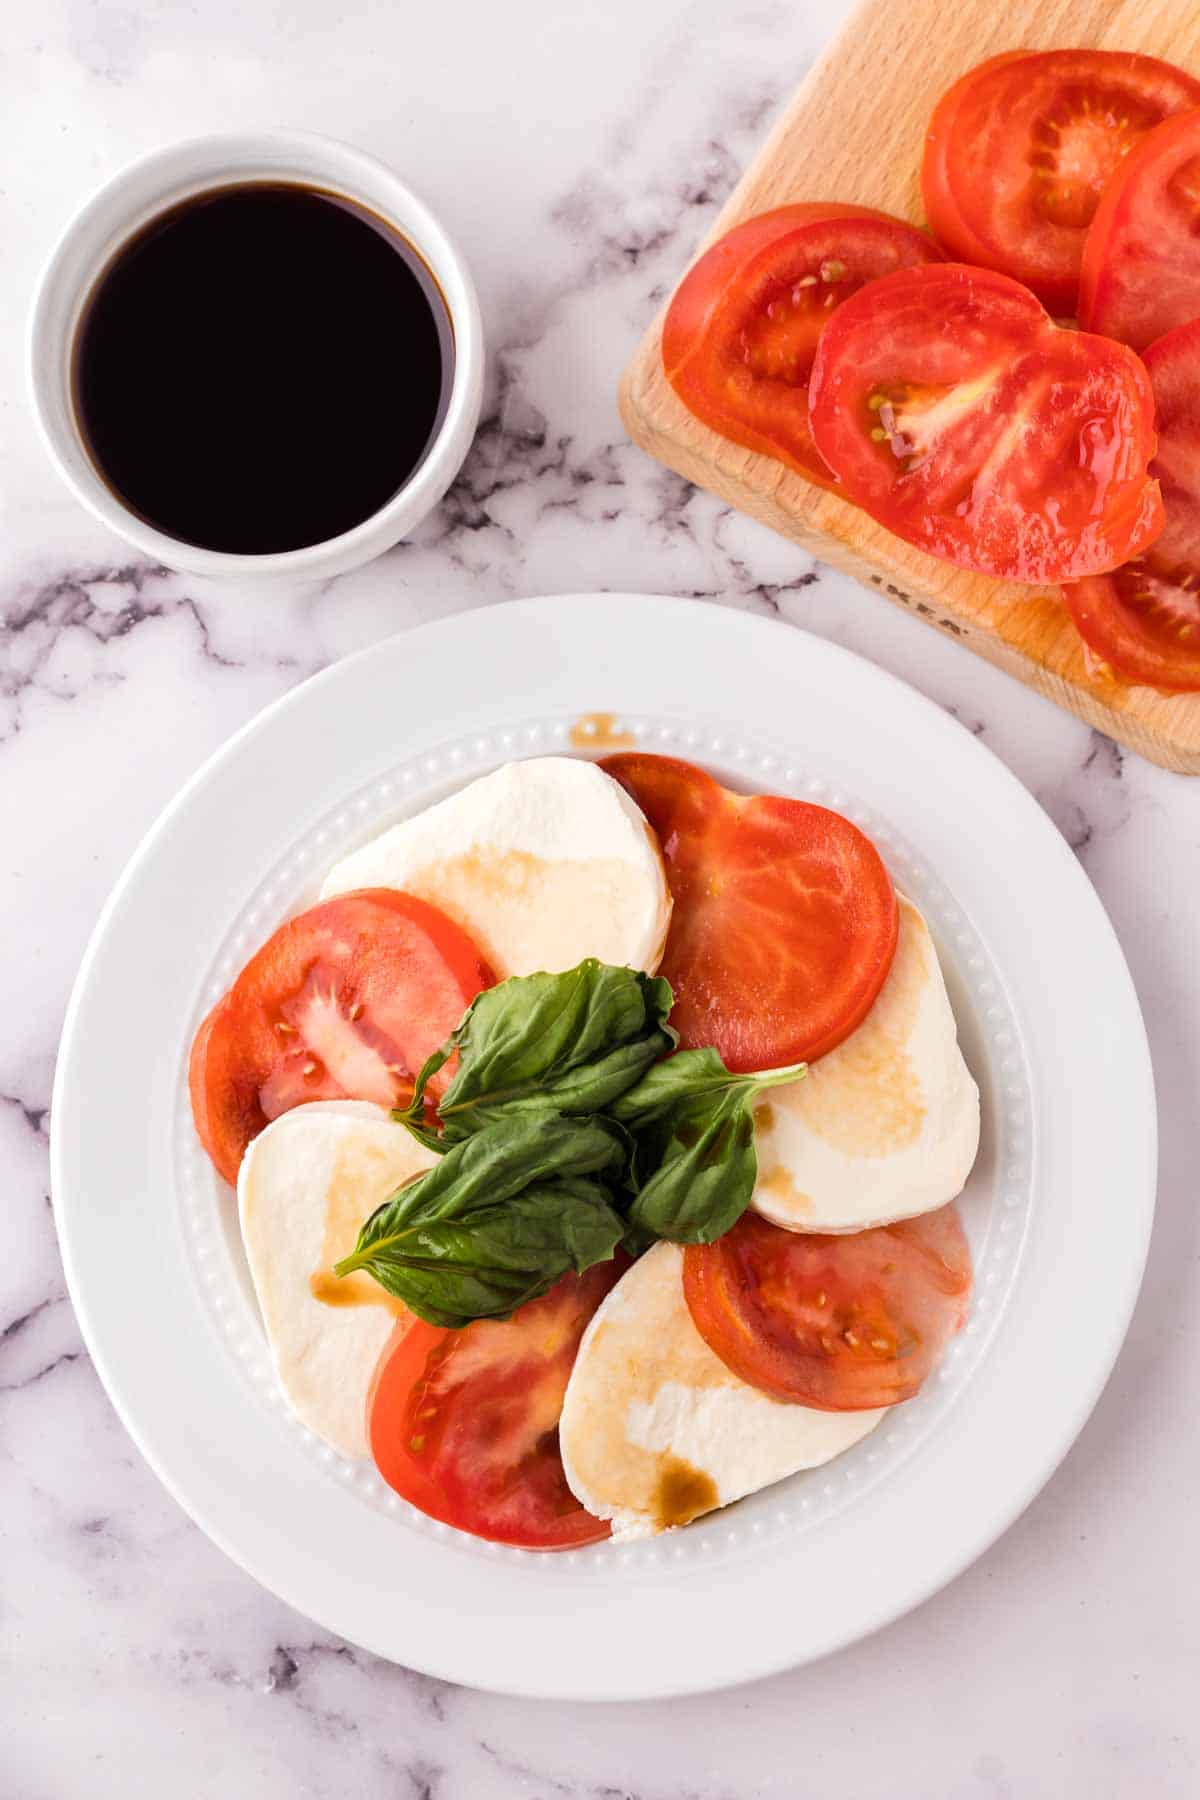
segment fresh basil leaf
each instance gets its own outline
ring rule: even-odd
[[[546,1291],[568,1271],[581,1272],[611,1257],[625,1230],[625,1222],[610,1205],[607,1189],[595,1179],[565,1178],[533,1185],[501,1205],[476,1209],[466,1218],[443,1218],[417,1224],[406,1231],[402,1247],[394,1241],[377,1247],[366,1266],[382,1286],[431,1324],[457,1329],[481,1318],[503,1318]]]
[[[649,1231],[626,1218],[624,1234],[621,1241],[621,1246],[632,1262],[638,1260],[657,1240],[654,1233]]]
[[[441,1154],[449,1147],[443,1142],[439,1133],[425,1125],[425,1093],[428,1082],[444,1065],[453,1052],[454,1042],[453,1037],[428,1057],[418,1073],[410,1103],[405,1107],[392,1109],[391,1116],[394,1122],[404,1125],[415,1138],[426,1147]]]
[[[543,1292],[568,1269],[582,1270],[609,1256],[626,1229],[600,1176],[618,1181],[629,1157],[625,1131],[600,1119],[572,1120],[543,1116],[502,1120],[450,1148],[435,1167],[387,1199],[362,1226],[354,1253],[334,1266],[338,1277],[362,1268],[420,1315],[436,1324],[463,1325],[476,1317],[505,1317],[525,1300]]]
[[[637,1084],[615,1100],[609,1108],[610,1115],[634,1131],[640,1131],[653,1122],[671,1115],[681,1104],[717,1095],[732,1086],[756,1090],[803,1078],[807,1065],[800,1063],[775,1070],[739,1075],[728,1070],[717,1049],[709,1048],[680,1051],[650,1068]]]
[[[804,1075],[804,1065],[741,1076],[724,1071],[722,1083],[717,1084],[717,1066],[724,1067],[715,1050],[682,1053],[661,1066],[662,1071],[693,1057],[676,1082],[676,1091],[686,1096],[671,1104],[661,1082],[645,1095],[640,1111],[643,1122],[637,1133],[632,1175],[637,1195],[629,1211],[628,1235],[641,1233],[682,1243],[710,1243],[730,1229],[750,1202],[758,1174],[751,1104],[760,1090],[796,1080]],[[656,1067],[640,1086],[645,1087],[661,1072]]]
[[[440,1133],[433,1129],[425,1122],[426,1118],[423,1108],[418,1109],[415,1115],[408,1109],[392,1109],[391,1117],[397,1123],[404,1125],[412,1136],[427,1149],[442,1156],[450,1147],[443,1139]]]
[[[669,984],[631,969],[602,964],[592,957],[569,971],[512,978],[478,995],[450,1039],[422,1068],[410,1106],[394,1115],[418,1135],[426,1082],[457,1051],[458,1067],[438,1106],[444,1146],[461,1141],[496,1119],[555,1112],[575,1117],[600,1112],[633,1085],[678,1041],[666,1021],[673,997]]]
[[[730,1229],[750,1201],[757,1173],[752,1121],[744,1090],[726,1087],[715,1099],[706,1097],[683,1105],[657,1137],[654,1172],[642,1181],[629,1213],[630,1227],[679,1243],[709,1243]],[[639,1168],[643,1162],[644,1145],[639,1145]]]
[[[494,1129],[478,1134],[453,1147],[434,1168],[403,1187],[378,1207],[362,1226],[354,1254],[336,1265],[338,1275],[360,1266],[367,1252],[418,1222],[469,1215],[474,1208],[502,1204],[529,1185],[566,1176],[608,1175],[616,1180],[627,1158],[627,1141],[621,1128],[599,1119],[572,1121],[552,1115],[498,1122]]]

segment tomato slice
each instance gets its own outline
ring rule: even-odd
[[[1200,691],[1200,319],[1167,333],[1144,351],[1144,358],[1157,404],[1158,450],[1150,469],[1160,479],[1166,515],[1166,527],[1149,552],[1110,574],[1066,586],[1063,591],[1069,613],[1091,651],[1120,676],[1165,692]]]
[[[486,1539],[533,1549],[565,1549],[607,1538],[611,1526],[586,1512],[567,1485],[558,1446],[558,1424],[569,1377],[586,1324],[629,1263],[621,1255],[578,1276],[571,1273],[505,1321],[480,1320],[458,1331],[402,1320],[384,1349],[367,1400],[367,1428],[372,1457],[387,1484],[427,1515]]]
[[[906,270],[872,283],[838,309],[819,342],[810,388],[810,416],[816,444],[849,495],[898,536],[957,565],[1020,582],[1058,582],[1112,569],[1147,546],[1163,527],[1162,499],[1146,468],[1154,452],[1153,397],[1144,365],[1124,346],[1109,339],[1056,328],[1034,296],[1009,277],[957,263]]]
[[[1162,335],[1200,316],[1200,240],[1195,223],[1200,212],[1200,110],[1165,121],[1140,140],[1107,186],[1085,241],[1080,284],[1079,317],[1084,328],[1114,337],[1140,351]]]
[[[941,252],[926,233],[885,213],[868,208],[830,203],[797,203],[746,220],[710,247],[692,268],[674,295],[664,323],[662,349],[665,374],[690,411],[726,438],[779,460],[824,487],[836,485],[814,445],[808,423],[807,384],[818,339],[833,310],[867,281],[900,268],[941,260]]]
[[[833,1412],[886,1407],[916,1395],[948,1341],[965,1323],[972,1280],[970,1252],[955,1205],[919,1217],[847,1235],[795,1234],[747,1212],[727,1235],[710,1244],[684,1249],[684,1293],[693,1321],[708,1345],[736,1375],[775,1398]]]
[[[284,924],[249,961],[227,994],[202,1023],[191,1049],[189,1084],[195,1128],[219,1173],[233,1184],[247,1144],[276,1116],[306,1101],[353,1098],[394,1106],[411,1094],[413,1077],[429,1054],[445,1040],[476,993],[493,982],[492,974],[465,933],[432,905],[396,890],[370,889],[343,895],[319,904]],[[442,1087],[452,1071],[447,1066],[440,1078]]]
[[[1081,49],[1004,54],[976,67],[945,93],[931,119],[922,169],[922,188],[931,231],[952,256],[1009,274],[1026,285],[1052,310],[1067,315],[1075,310],[1084,240],[1108,181],[1136,144],[1162,120],[1200,105],[1200,83],[1164,61],[1132,53]]]
[[[743,1072],[817,1059],[846,1038],[864,1018],[890,970],[898,935],[898,906],[890,876],[872,842],[847,819],[823,807],[785,798],[735,795],[694,765],[671,758],[631,753],[608,757],[601,764],[638,803],[658,835],[675,907],[660,970],[676,993],[671,1018],[685,1048],[715,1045],[731,1069]]]
[[[1164,565],[1156,558],[1142,559],[1108,575],[1095,577],[1063,589],[1068,611],[1087,647],[1101,663],[1133,684],[1151,687],[1163,693],[1200,692],[1200,597],[1194,584],[1200,581],[1200,560],[1193,545],[1186,562]]]
[[[979,66],[945,92],[934,111],[927,131],[921,169],[921,188],[930,229],[953,258],[982,266],[989,265],[988,246],[975,236],[967,220],[955,204],[950,184],[950,163],[949,150],[960,105],[970,88],[972,76],[979,77],[1003,64],[1024,60],[1028,53],[1024,51],[1003,52]]]

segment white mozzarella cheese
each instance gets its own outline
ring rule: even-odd
[[[647,1252],[622,1278],[598,1310],[585,1333],[567,1389],[558,1433],[564,1466],[571,1489],[591,1513],[612,1521],[615,1540],[653,1534],[725,1505],[796,1472],[825,1463],[864,1437],[881,1419],[883,1411],[835,1413],[775,1401],[735,1376],[708,1347],[692,1322],[682,1288],[682,1250],[663,1241]]]
[[[507,764],[422,813],[399,824],[337,864],[324,883],[322,898],[357,888],[383,886],[405,890],[439,907],[465,929],[499,977],[572,968],[587,956],[652,972],[661,958],[672,904],[656,839],[640,810],[617,783],[593,763],[574,758],[548,757]]]
[[[755,1136],[759,1173],[752,1206],[782,1228],[815,1232],[850,1232],[922,1213],[948,1203],[962,1190],[977,1155],[980,1129],[979,1092],[959,1048],[954,1017],[929,929],[915,906],[900,896],[900,929],[894,964],[876,1002],[860,1027],[835,1050],[811,1065],[804,1080],[766,1092],[755,1108]]]
[[[366,1455],[365,1402],[375,1365],[398,1320],[412,1315],[363,1272],[339,1280],[331,1275],[333,1264],[353,1250],[361,1223],[394,1190],[438,1160],[376,1106],[360,1101],[314,1102],[281,1115],[252,1142],[243,1159],[238,1180],[239,1215],[246,1252],[270,1349],[283,1390],[302,1423],[347,1456]]]

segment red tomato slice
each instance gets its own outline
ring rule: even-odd
[[[1107,182],[1140,139],[1164,119],[1200,105],[1200,83],[1164,61],[1131,53],[1093,50],[1059,50],[997,56],[968,73],[943,96],[931,120],[922,170],[922,187],[931,230],[952,256],[1009,274],[1031,288],[1048,307],[1062,315],[1074,312],[1085,236]]]
[[[1023,50],[1003,53],[978,66],[970,75],[956,83],[942,96],[931,118],[926,137],[921,172],[921,188],[930,228],[955,259],[982,266],[988,266],[988,247],[974,235],[967,221],[955,204],[949,181],[949,150],[960,105],[971,84],[971,76],[979,76],[1004,64],[1024,60],[1028,53]]]
[[[475,993],[492,983],[492,974],[465,933],[431,904],[392,889],[370,889],[339,896],[316,906],[284,924],[249,961],[229,991],[202,1023],[191,1050],[189,1081],[194,1120],[201,1141],[221,1175],[233,1184],[247,1144],[273,1119],[293,1107],[312,1100],[355,1098],[393,1107],[411,1094],[413,1077],[427,1057],[452,1032]],[[452,1071],[441,1071],[442,1087]]]
[[[838,309],[818,344],[810,388],[810,415],[815,442],[849,496],[898,536],[957,565],[1020,582],[1056,582],[1112,569],[1147,546],[1161,529],[1163,516],[1157,483],[1146,473],[1154,449],[1153,398],[1144,366],[1127,348],[1108,339],[1057,328],[1030,292],[1004,275],[948,263],[907,270],[872,283]]]
[[[1132,681],[1167,692],[1200,691],[1200,319],[1168,333],[1145,350],[1144,358],[1157,404],[1158,450],[1150,469],[1160,480],[1166,515],[1165,529],[1148,553],[1112,573],[1064,587],[1064,596],[1069,612],[1090,650],[1114,671]]]
[[[377,1468],[388,1485],[429,1516],[488,1539],[532,1549],[565,1549],[607,1538],[610,1526],[586,1512],[567,1486],[558,1446],[558,1425],[568,1380],[586,1324],[629,1263],[620,1256],[579,1276],[571,1274],[505,1321],[480,1320],[458,1331],[402,1320],[384,1349],[367,1400],[368,1439]]]
[[[942,259],[940,250],[924,232],[885,213],[852,205],[798,202],[745,221],[713,245],[691,269],[674,296],[665,319],[662,350],[666,376],[692,413],[730,440],[777,459],[822,486],[836,485],[814,446],[808,424],[807,384],[817,341],[832,311],[867,281],[900,268]]]
[[[913,1398],[934,1366],[946,1342],[965,1322],[972,1282],[971,1256],[956,1208],[952,1205],[911,1220],[847,1235],[802,1234],[785,1231],[750,1212],[714,1244],[685,1248],[683,1288],[692,1319],[708,1345],[735,1374],[774,1398],[829,1411],[867,1410]]]
[[[1163,693],[1200,692],[1200,598],[1193,584],[1200,580],[1200,559],[1193,548],[1186,564],[1163,568],[1153,559],[1142,559],[1108,575],[1095,577],[1063,589],[1068,613],[1090,651],[1104,665],[1133,684],[1151,687]]]
[[[1200,316],[1200,238],[1195,227],[1200,210],[1200,110],[1173,118],[1156,127],[1135,146],[1105,190],[1085,242],[1080,284],[1079,318],[1086,329],[1115,337],[1139,351],[1167,332]]]
[[[766,796],[742,797],[723,788],[702,769],[672,758],[632,753],[612,756],[601,764],[637,801],[659,837],[675,908],[660,970],[676,993],[671,1018],[684,1048],[716,1046],[730,1069],[743,1072],[817,1059],[847,1037],[865,1017],[890,969],[898,936],[898,907],[890,876],[870,840],[842,815],[801,801]]]

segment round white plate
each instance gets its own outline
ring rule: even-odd
[[[892,677],[826,641],[730,611],[652,597],[595,595],[511,603],[410,631],[338,665],[291,693],[244,729],[189,783],[142,844],[100,919],[69,1007],[53,1100],[52,1157],[55,1210],[70,1289],[92,1357],[126,1426],[164,1483],[207,1533],[258,1580],[325,1627],[381,1655],[453,1681],[525,1695],[609,1699],[695,1692],[769,1673],[845,1645],[919,1603],[982,1552],[1033,1498],[1081,1427],[1111,1368],[1133,1307],[1149,1236],[1155,1181],[1155,1111],[1149,1055],[1130,975],[1098,899],[1060,836],[1015,778],[962,727]],[[983,1150],[962,1204],[978,1270],[972,1318],[933,1382],[845,1457],[651,1543],[541,1556],[483,1544],[422,1518],[383,1488],[371,1469],[325,1451],[294,1421],[275,1389],[238,1239],[235,1204],[194,1143],[186,1104],[186,1056],[196,1023],[248,954],[287,914],[310,902],[329,863],[387,824],[512,756],[569,750],[578,719],[610,712],[636,744],[700,760],[731,785],[816,798],[862,822],[932,924],[985,1110]]]

